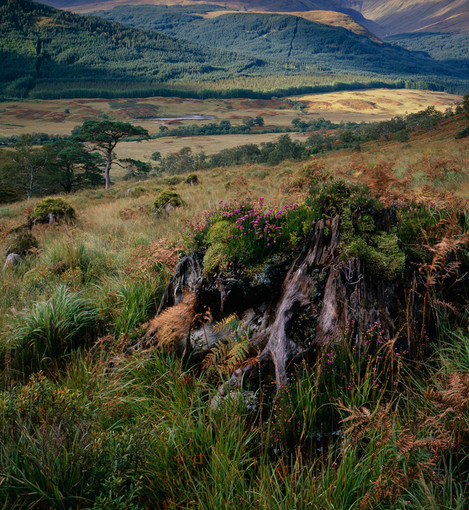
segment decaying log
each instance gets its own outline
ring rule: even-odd
[[[283,385],[287,381],[289,364],[315,346],[325,341],[338,341],[346,337],[358,343],[366,335],[370,325],[377,323],[389,338],[393,338],[400,329],[400,315],[405,308],[406,293],[402,281],[390,282],[370,275],[361,261],[355,257],[343,262],[340,255],[339,217],[327,220],[319,220],[312,227],[310,234],[297,258],[283,274],[283,283],[269,283],[254,289],[245,283],[236,275],[225,276],[217,275],[208,281],[203,275],[203,258],[201,254],[193,253],[182,260],[165,292],[158,313],[181,302],[184,293],[188,291],[194,295],[194,313],[202,315],[204,309],[210,308],[211,316],[218,320],[234,312],[250,327],[252,343],[260,349],[261,367],[273,363],[277,385]],[[298,320],[299,314],[315,316],[314,331],[306,346],[295,340],[291,332]],[[247,367],[235,374],[234,379],[238,378],[254,367]],[[393,225],[393,218],[382,218],[383,225]]]

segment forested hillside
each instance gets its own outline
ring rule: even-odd
[[[415,51],[424,51],[434,59],[439,60],[456,60],[469,62],[469,56],[468,52],[469,44],[469,32],[456,34],[448,33],[420,33],[400,34],[386,38],[387,42],[399,45],[407,49]]]
[[[260,60],[249,56],[218,51],[176,39],[159,33],[129,28],[122,25],[91,17],[85,17],[58,10],[27,0],[8,0],[0,6],[0,59],[2,63],[2,71],[0,79],[0,92],[9,95],[25,95],[38,82],[102,80],[133,82],[142,80],[164,82],[175,80],[212,79],[251,74],[276,73],[275,67]]]
[[[429,0],[416,2],[412,0],[288,0],[213,0],[209,2],[235,10],[244,11],[286,12],[319,10],[330,10],[349,14],[357,21],[376,34],[381,36],[421,30],[436,32],[463,32],[469,30],[469,0]],[[58,7],[81,11],[82,12],[96,10],[96,8],[109,9],[117,5],[162,4],[176,5],[181,4],[204,4],[207,0],[54,0],[45,0],[48,4]]]
[[[413,74],[467,77],[469,74],[460,68],[454,68],[417,54],[390,45],[375,43],[365,36],[361,36],[339,27],[333,27],[315,23],[301,17],[277,14],[245,13],[230,13],[212,18],[205,18],[192,11],[190,7],[182,7],[148,6],[123,6],[107,11],[102,11],[95,13],[107,19],[142,28],[149,28],[174,36],[217,48],[240,52],[267,60],[299,64],[307,68],[312,64],[318,65],[325,71],[370,72],[388,75],[409,75]]]
[[[430,82],[464,92],[469,79],[467,66],[436,61],[424,55],[387,44],[380,44],[342,28],[322,25],[297,16],[275,14],[233,13],[207,19],[198,15],[207,7],[199,6],[199,14],[188,10],[147,6],[117,10],[117,17],[124,22],[158,29],[158,32],[123,26],[118,23],[58,10],[26,0],[6,0],[0,8],[0,57],[2,61],[2,74],[0,78],[0,95],[4,97],[24,97],[39,89],[40,97],[88,95],[132,93],[135,88],[143,89],[138,94],[158,95],[169,84],[184,82],[200,89],[203,82],[250,76],[328,75],[342,73],[364,76]],[[287,87],[296,85],[294,79]],[[327,82],[333,85],[331,77]]]

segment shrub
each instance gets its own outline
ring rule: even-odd
[[[163,190],[157,198],[154,203],[154,208],[158,210],[170,205],[175,208],[184,205],[184,202],[181,196],[178,194],[169,190]]]
[[[131,189],[127,190],[126,195],[127,195],[133,198],[138,198],[143,195],[146,191],[146,189],[142,186],[136,186],[133,188],[129,188]]]
[[[164,179],[164,183],[169,186],[175,186],[182,183],[184,180],[184,178],[180,176],[172,176]]]
[[[54,221],[60,222],[61,221],[68,223],[72,223],[76,217],[75,209],[65,200],[61,198],[46,198],[36,204],[28,219],[32,224],[37,223],[50,223]]]
[[[137,503],[141,484],[142,459],[149,446],[145,438],[145,425],[140,424],[138,430],[130,426],[107,427],[104,420],[109,416],[107,409],[114,406],[99,406],[101,395],[97,402],[90,398],[90,387],[75,388],[48,380],[42,372],[33,375],[27,384],[0,394],[0,407],[2,414],[2,427],[0,433],[0,468],[2,475],[0,498],[4,503],[4,508],[84,508],[103,509],[112,508],[117,510],[142,508]]]
[[[235,263],[244,268],[265,262],[271,254],[288,252],[292,247],[291,225],[289,225],[290,217],[294,217],[294,224],[301,216],[296,213],[301,208],[296,204],[274,209],[265,208],[262,197],[257,204],[242,200],[220,205],[220,210],[207,215],[203,221],[195,225],[192,239],[197,249],[207,249],[204,260],[205,267],[204,271],[207,276],[218,268],[226,266],[230,263]],[[300,220],[297,228],[303,232],[303,220]]]
[[[26,309],[16,315],[12,323],[11,350],[11,365],[16,368],[20,368],[24,372],[39,370],[52,360],[58,360],[67,356],[75,349],[91,338],[96,327],[97,313],[96,309],[91,301],[82,297],[81,293],[70,292],[65,286],[59,286],[49,300],[37,302],[30,309]]]

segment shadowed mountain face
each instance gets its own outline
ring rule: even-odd
[[[28,0],[6,0],[5,4],[0,5],[0,21],[2,28],[0,35],[0,59],[2,66],[0,77],[0,93],[25,95],[38,82],[114,80],[133,83],[144,80],[164,82],[176,79],[219,79],[253,72],[258,74],[264,70],[269,75],[276,72],[275,66],[246,55],[217,50],[155,32],[135,29],[100,19],[57,10]]]
[[[213,17],[207,16],[207,6],[171,8],[145,5],[115,9],[100,13],[107,21],[90,16],[81,16],[25,0],[7,0],[0,8],[0,19],[5,21],[0,43],[4,72],[0,79],[0,90],[22,96],[27,95],[38,83],[62,80],[82,81],[105,80],[129,82],[150,80],[161,82],[218,79],[243,76],[266,76],[316,72],[362,73],[404,79],[468,79],[468,67],[464,62],[456,66],[434,60],[424,55],[384,43],[377,42],[340,27],[329,26],[310,21],[302,16],[268,13],[227,13]]]
[[[354,19],[379,36],[421,31],[428,32],[447,32],[456,33],[469,31],[469,0],[268,0],[218,0],[207,2],[207,0],[48,0],[44,2],[55,7],[83,11],[91,11],[99,9],[110,9],[118,5],[139,5],[143,4],[164,5],[180,5],[212,3],[231,9],[245,11],[288,12],[318,10],[336,11],[351,15]]]
[[[219,49],[233,51],[243,54],[289,65],[299,65],[306,69],[313,65],[324,71],[367,72],[399,76],[415,74],[438,75],[453,74],[455,70],[419,54],[409,52],[397,47],[373,41],[368,37],[356,34],[341,27],[328,26],[311,21],[302,16],[285,14],[261,13],[219,13],[215,16],[207,15],[201,7],[198,12],[191,11],[189,7],[171,8],[160,6],[144,5],[140,6],[120,6],[108,11],[100,11],[93,13],[106,19],[136,27],[150,29],[193,42]]]

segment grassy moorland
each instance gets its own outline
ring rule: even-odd
[[[164,176],[139,182],[118,182],[107,192],[98,188],[64,196],[76,212],[74,221],[31,227],[38,244],[20,263],[0,273],[0,350],[2,367],[0,401],[0,491],[3,508],[178,509],[262,508],[329,509],[461,509],[468,508],[469,340],[467,329],[467,296],[454,296],[459,308],[438,301],[437,284],[445,286],[445,274],[457,271],[456,265],[430,265],[444,240],[450,241],[461,263],[467,258],[468,140],[453,138],[466,122],[461,117],[445,119],[430,132],[416,132],[405,143],[381,140],[361,145],[361,151],[341,150],[318,155],[307,161],[217,168],[198,173],[199,185]],[[316,209],[313,190],[341,180],[367,185],[372,199],[396,206],[412,235],[400,240],[429,282],[428,304],[437,320],[421,349],[412,354],[394,350],[393,339],[384,338],[378,325],[371,325],[363,349],[348,341],[324,344],[309,361],[297,364],[296,374],[283,389],[264,388],[254,395],[237,390],[215,407],[220,383],[226,376],[227,363],[188,364],[155,345],[134,349],[156,311],[164,289],[182,253],[193,249],[195,221],[207,218],[203,211],[216,212],[221,201],[262,198],[270,208],[292,203],[305,216],[285,216],[292,239],[300,239],[306,223],[296,224],[298,218],[312,218]],[[10,231],[36,215],[37,198],[0,207],[0,233],[3,248],[8,248]],[[179,194],[185,202],[168,216],[154,213],[154,201],[163,189]]]
[[[439,92],[404,89],[375,89],[369,90],[335,92],[286,97],[282,99],[186,99],[158,97],[139,99],[97,99],[4,101],[0,109],[0,126],[3,137],[18,136],[38,131],[49,136],[69,136],[75,127],[90,119],[100,118],[134,123],[146,128],[152,136],[156,136],[162,123],[170,129],[194,124],[201,126],[228,121],[234,126],[242,126],[247,119],[262,116],[264,127],[255,126],[243,134],[214,134],[155,138],[140,142],[124,142],[117,147],[118,156],[148,161],[156,150],[165,156],[190,146],[194,152],[216,153],[221,150],[249,143],[259,144],[274,141],[279,135],[275,133],[263,133],[262,130],[289,130],[295,118],[308,122],[323,118],[337,124],[344,122],[374,122],[389,119],[396,116],[423,110],[426,106],[432,106],[442,112],[460,102],[461,96]],[[185,120],[177,118],[191,115],[205,115],[213,118],[205,120]],[[291,133],[292,138],[304,141],[309,136],[305,133]],[[175,120],[157,120],[171,117]]]

